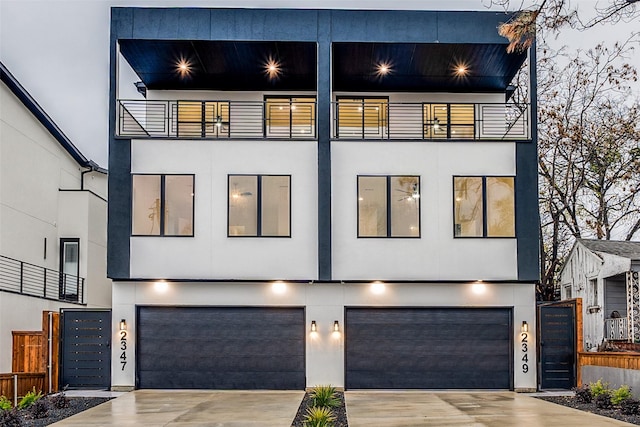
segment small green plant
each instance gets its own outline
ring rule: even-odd
[[[32,390],[32,391],[27,392],[25,396],[22,398],[18,404],[18,409],[23,409],[28,407],[32,405],[37,401],[43,397],[43,396],[42,392],[38,392],[36,393],[35,389],[35,385]]]
[[[314,406],[319,407],[324,407],[331,408],[335,407],[340,406],[341,403],[337,393],[336,388],[330,385],[323,385],[313,388],[310,394]]]
[[[0,411],[10,411],[13,407],[13,405],[11,401],[4,396],[0,396]]]
[[[335,422],[336,418],[330,408],[326,407],[320,407],[314,406],[307,409],[304,419],[303,423],[304,427],[333,427]]]
[[[611,392],[611,403],[614,405],[620,405],[624,401],[632,398],[632,394],[629,385],[622,385],[621,387]]]
[[[608,395],[610,391],[609,388],[609,383],[605,382],[603,382],[601,378],[594,383],[590,383],[589,385],[590,391],[591,389],[591,394],[594,399],[601,395],[607,394]]]

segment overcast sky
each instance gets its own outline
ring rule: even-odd
[[[214,7],[319,8],[437,10],[485,10],[489,0],[397,0],[392,2],[379,0],[217,0],[202,1],[152,0],[0,0],[0,59],[86,157],[107,168],[108,141],[109,18],[111,6],[142,6],[169,7],[173,6]],[[603,40],[609,43],[627,38],[632,31],[640,29],[640,19],[630,23],[620,23],[613,27],[601,27],[582,33],[565,31],[556,44],[567,44],[572,50],[588,48]],[[593,0],[574,0],[582,9],[592,8],[597,2]],[[640,48],[631,60],[640,70]]]

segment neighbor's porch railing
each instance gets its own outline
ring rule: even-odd
[[[365,98],[361,100],[348,99],[336,102],[333,107],[333,123],[334,137],[340,139],[425,140],[531,140],[530,104],[498,103],[393,103],[374,101]]]
[[[223,139],[315,139],[317,134],[316,125],[316,102],[274,101],[254,102],[218,100],[195,101],[129,100],[118,100],[118,136],[140,138]],[[433,141],[456,140],[526,140],[531,139],[530,105],[510,103],[405,103],[373,102],[369,99],[356,100],[350,99],[332,103],[332,135],[334,139],[425,140]]]
[[[627,331],[628,321],[626,317],[619,318],[615,318],[605,319],[605,338],[608,340],[625,340],[629,337]]]
[[[85,279],[77,276],[64,273],[4,256],[0,256],[0,290],[25,295],[60,301],[84,304],[84,289]]]

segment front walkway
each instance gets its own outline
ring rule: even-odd
[[[631,426],[631,424],[580,411],[527,396],[511,392],[435,392],[413,391],[346,391],[345,397],[349,427],[398,427],[431,426],[446,427],[450,426],[481,427],[544,427],[552,426],[571,427]]]

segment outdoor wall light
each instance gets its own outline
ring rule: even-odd
[[[164,281],[158,281],[154,283],[154,287],[155,291],[159,293],[163,293],[167,291],[168,289],[168,283]]]
[[[476,281],[478,282],[473,283],[472,288],[472,292],[478,295],[484,294],[486,291],[486,285],[480,280]]]
[[[521,332],[526,333],[528,332],[528,324],[525,320],[524,322],[523,320],[521,328]]]
[[[126,320],[125,319],[121,319],[119,326],[120,330],[126,330],[127,328]]]
[[[370,288],[372,293],[378,295],[382,295],[385,291],[385,284],[379,281],[376,281],[372,283]]]
[[[312,320],[311,323],[311,328],[310,330],[313,334],[313,332],[317,332],[317,325],[315,320]]]
[[[340,330],[339,322],[337,319],[335,322],[334,320],[333,331],[334,332],[338,332],[339,334]]]
[[[276,294],[282,295],[282,294],[286,293],[287,287],[286,283],[285,283],[281,281],[274,281],[272,285],[272,291]]]

